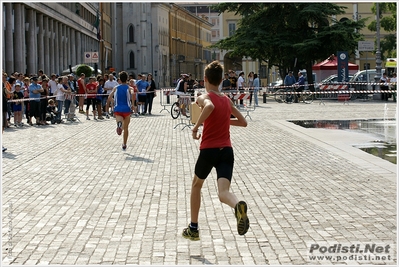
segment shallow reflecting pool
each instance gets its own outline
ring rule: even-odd
[[[366,144],[356,145],[356,147],[366,152],[384,159],[396,164],[397,162],[396,126],[396,120],[392,119],[372,119],[368,120],[311,120],[289,121],[305,128],[316,128],[335,129],[357,131],[361,131],[379,136],[381,140],[370,142]]]

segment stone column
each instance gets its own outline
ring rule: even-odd
[[[44,60],[44,54],[48,52],[46,51],[45,53],[44,46],[44,41],[43,22],[43,13],[42,15],[41,13],[37,15],[37,27],[39,27],[38,33],[37,36],[37,56],[38,60],[37,65],[38,63],[38,69],[43,69],[43,71],[45,71],[46,65],[45,67]],[[45,72],[44,73],[48,75],[49,74]]]
[[[76,33],[74,29],[72,27],[70,30],[70,41],[69,41],[71,48],[71,52],[70,50],[71,56],[69,64],[71,64],[73,66],[77,64],[76,44]]]
[[[57,67],[57,73],[61,74],[61,73],[63,69],[63,55],[64,57],[63,50],[63,43],[62,38],[63,34],[62,27],[62,23],[58,23],[58,38],[59,47],[58,45],[59,51],[59,57],[60,59],[58,63],[59,63]]]
[[[53,71],[53,69],[51,69],[50,62],[50,51],[49,32],[50,34],[49,25],[49,17],[45,16],[44,19],[43,25],[44,31],[43,30],[44,46],[44,70],[47,75],[50,76]]]
[[[35,58],[37,57],[35,47],[36,39],[35,37],[36,33],[35,16],[33,8],[26,11],[27,15],[27,20],[29,24],[28,31],[26,35],[27,41],[27,69],[28,75],[37,73],[36,66],[35,62],[36,62]]]
[[[60,57],[59,44],[59,36],[58,23],[57,21],[53,21],[53,32],[56,34],[53,34],[54,42],[54,67],[53,71],[57,74],[59,70],[59,61]]]
[[[49,45],[50,63],[50,69],[51,73],[55,73],[55,47],[54,38],[53,38],[55,34],[54,33],[54,23],[53,19],[49,18],[49,31],[48,35]]]
[[[5,32],[5,41],[4,39],[5,45],[5,72],[7,72],[7,74],[14,72],[14,54],[13,33],[13,28],[12,30],[13,20],[12,14],[13,4],[11,3],[6,3],[4,4],[5,8],[6,23]]]
[[[27,67],[27,59],[26,57],[27,53],[26,36],[27,32],[26,25],[26,20],[27,12],[25,6],[21,4],[22,24],[22,39],[21,44],[22,42],[23,50],[21,51],[22,57],[22,63],[23,67],[22,72],[25,72],[23,73],[28,74]]]
[[[83,55],[82,57],[83,53],[81,43],[81,33],[78,31],[76,31],[76,51],[77,55],[76,60],[77,58],[77,64],[79,64],[83,63]]]
[[[59,69],[58,73],[62,74],[61,73],[64,68],[63,69],[64,61],[64,39],[63,24],[61,21],[59,24],[59,44],[60,56]]]
[[[23,13],[23,8],[22,4],[16,3],[14,3],[14,37],[15,51],[17,51],[18,52],[14,54],[14,65],[15,71],[16,71],[24,73],[25,72],[25,68],[23,58],[25,55],[25,46],[23,40],[23,35],[25,35],[25,25],[23,22],[22,11]]]
[[[63,70],[68,68],[68,60],[69,54],[68,47],[69,49],[68,44],[69,40],[68,39],[68,28],[64,23],[63,27],[63,31],[64,41],[63,39],[64,47],[64,55],[63,68],[62,68]]]

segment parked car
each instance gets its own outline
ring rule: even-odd
[[[368,70],[363,70],[356,73],[354,75],[350,80],[349,90],[354,91],[362,91],[366,90],[368,91],[375,90],[375,79],[376,73],[377,75],[376,69],[370,69]],[[368,93],[354,93],[352,99],[359,98],[365,99],[369,98]],[[376,97],[375,99],[380,99],[381,97],[381,93],[373,93],[373,98]],[[381,69],[381,77],[385,71],[385,69]]]
[[[363,70],[356,73],[354,75],[349,81],[351,90],[359,91],[360,90],[374,90],[374,85],[370,84],[375,82],[374,76],[375,78],[376,74],[376,69],[371,69],[367,70]],[[385,70],[385,69],[381,69],[381,77]]]
[[[274,92],[279,89],[282,89],[278,87],[283,86],[283,82],[284,84],[283,80],[277,80],[277,81],[270,83],[269,83],[268,87],[268,91],[270,92]]]

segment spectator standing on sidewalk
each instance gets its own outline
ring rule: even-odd
[[[224,74],[224,78],[222,82],[222,91],[225,90],[230,90],[231,88],[231,83],[229,79],[229,75],[227,72]]]
[[[23,88],[22,86],[23,91],[24,99],[26,99],[24,102],[25,110],[24,109],[25,115],[25,116],[27,124],[32,125],[31,121],[30,108],[30,101],[27,100],[27,99],[29,99],[29,91],[30,79],[27,77],[25,77],[23,81]]]
[[[148,74],[147,77],[147,81],[150,85],[146,95],[146,105],[144,113],[145,112],[146,113],[148,109],[148,114],[152,116],[151,112],[152,110],[153,100],[156,95],[156,85],[154,80],[152,74]]]
[[[61,123],[62,121],[61,117],[65,99],[65,93],[68,93],[68,90],[65,89],[64,84],[67,83],[67,77],[64,78],[63,76],[59,77],[58,76],[57,85],[56,97],[57,105],[57,115],[56,119],[57,123]]]
[[[132,99],[133,99],[132,106],[133,113],[137,118],[139,115],[137,109],[137,94],[138,92],[135,79],[130,79],[129,81],[129,85],[131,89]]]
[[[72,121],[76,121],[74,117],[75,117],[76,101],[77,83],[75,79],[74,78],[73,74],[69,74],[67,75],[68,79],[68,85],[71,91],[69,94],[66,94],[65,107],[64,114],[68,114],[67,119],[67,120]]]
[[[397,76],[395,72],[391,75],[393,76],[390,80],[391,84],[392,82],[391,88],[394,92],[392,94],[393,98],[393,102],[396,102],[397,93],[396,89],[397,91]]]
[[[240,93],[244,93],[244,88],[246,85],[245,86],[244,72],[240,72],[239,76],[237,80],[237,89]],[[243,107],[243,101],[241,98],[240,102],[240,106]]]
[[[237,88],[237,79],[236,74],[234,70],[229,70],[230,78],[229,77],[230,81],[231,87],[232,90],[236,90]]]
[[[198,132],[199,127],[203,124],[202,139],[200,145],[200,152],[195,167],[195,172],[191,188],[190,203],[191,223],[182,232],[183,237],[194,241],[200,239],[199,234],[198,219],[201,200],[201,190],[205,180],[213,168],[216,168],[218,193],[220,201],[234,209],[237,222],[237,228],[239,235],[243,235],[249,230],[249,221],[247,215],[247,205],[244,201],[240,201],[230,190],[232,176],[234,164],[234,155],[230,138],[230,126],[239,126],[246,127],[247,123],[240,111],[236,108],[228,97],[223,93],[219,91],[219,86],[221,82],[223,73],[223,66],[217,61],[212,61],[205,69],[205,81],[207,94],[200,95],[197,99],[197,103],[201,109],[201,113],[195,125],[192,130],[192,138],[198,140],[201,136]],[[236,118],[230,119],[231,113]]]
[[[79,78],[77,82],[78,84],[78,92],[79,96],[78,97],[79,113],[85,114],[83,113],[85,113],[83,109],[84,104],[85,94],[87,93],[86,91],[85,74],[83,73],[81,73]]]
[[[300,72],[298,72],[298,81],[294,84],[298,86],[295,89],[296,92],[299,93],[297,92],[302,92],[305,84],[305,79],[304,75]],[[295,101],[293,102],[297,103],[299,102],[300,94],[296,94],[295,97]]]
[[[108,76],[108,80],[105,81],[104,87],[103,90],[104,88],[105,99],[107,100],[105,110],[104,110],[107,120],[109,117],[109,106],[111,106],[111,110],[113,110],[113,99],[108,97],[113,89],[114,88],[118,85],[119,85],[115,78],[114,80],[114,76],[113,74],[109,74]]]
[[[41,92],[43,92],[44,91],[40,84],[38,84],[38,79],[35,75],[31,80],[31,84],[29,86],[29,90],[30,106],[30,115],[36,119],[36,125],[41,125],[40,120],[40,102]],[[31,124],[32,126],[32,121]]]
[[[250,106],[252,105],[253,91],[253,87],[254,73],[252,70],[248,75],[247,80],[247,84],[250,94]]]
[[[89,111],[90,105],[92,105],[92,109],[94,120],[98,120],[96,118],[96,103],[97,87],[98,83],[97,85],[96,79],[93,75],[91,78],[90,76],[89,82],[86,86],[87,97],[86,100],[87,101],[86,106],[86,120],[90,120],[89,115]]]
[[[7,125],[7,92],[5,87],[4,80],[4,75],[6,75],[5,77],[7,77],[8,76],[4,73],[3,74],[2,93],[2,142],[3,144],[4,137],[3,133]],[[2,146],[2,152],[4,152],[8,149],[6,147]]]
[[[50,88],[49,96],[51,96],[55,95],[56,90],[57,92],[57,87],[56,74],[52,73],[54,74],[51,74],[50,79],[48,83]]]
[[[21,91],[21,85],[20,83],[16,83],[15,86],[15,90],[13,94],[13,99],[14,101],[12,107],[13,107],[14,119],[14,126],[16,127],[20,127],[23,125],[22,120],[22,108],[23,98],[23,94]]]
[[[380,79],[380,83],[382,83],[384,84],[380,86],[381,90],[384,91],[389,90],[389,88],[388,84],[390,81],[390,80],[387,76],[386,72],[384,72],[382,77]],[[381,94],[382,96],[382,100],[388,101],[389,92],[385,92]]]
[[[146,91],[149,90],[150,86],[150,85],[146,80],[146,76],[143,74],[141,74],[141,80],[137,80],[136,84],[138,91],[138,111],[140,114],[140,108],[141,110],[141,115],[145,115],[146,113],[146,106],[145,108],[146,102]]]
[[[296,82],[296,80],[294,76],[293,77],[293,73],[294,72],[290,71],[289,72],[286,76],[284,80],[284,86],[286,86],[286,87],[294,85]]]
[[[257,74],[254,74],[253,86],[254,90],[254,97],[255,105],[256,107],[260,106],[258,104],[258,94],[260,86],[260,82]]]
[[[49,79],[45,76],[42,77],[41,85],[43,89],[43,92],[41,92],[40,109],[40,121],[41,125],[48,125],[47,121],[46,123],[46,118],[48,99],[49,88],[48,83]]]
[[[103,87],[105,82],[103,78],[101,76],[97,78],[97,84],[98,82],[97,89],[97,94],[96,98],[97,110],[98,119],[103,120],[104,118],[102,115],[102,107],[104,90]]]
[[[16,79],[12,76],[8,77],[6,73],[3,73],[3,86],[5,87],[6,91],[6,96],[7,100],[11,100],[13,95],[14,88],[13,87]],[[7,102],[7,123],[6,128],[9,128],[11,123],[10,122],[12,111],[12,104],[11,102]]]

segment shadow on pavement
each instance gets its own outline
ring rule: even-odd
[[[148,163],[154,163],[154,160],[145,158],[132,155],[130,155],[126,157],[126,160],[139,161],[140,161]]]
[[[207,260],[207,259],[197,255],[193,256],[193,255],[189,257],[193,259],[194,259],[206,265],[215,265]]]

